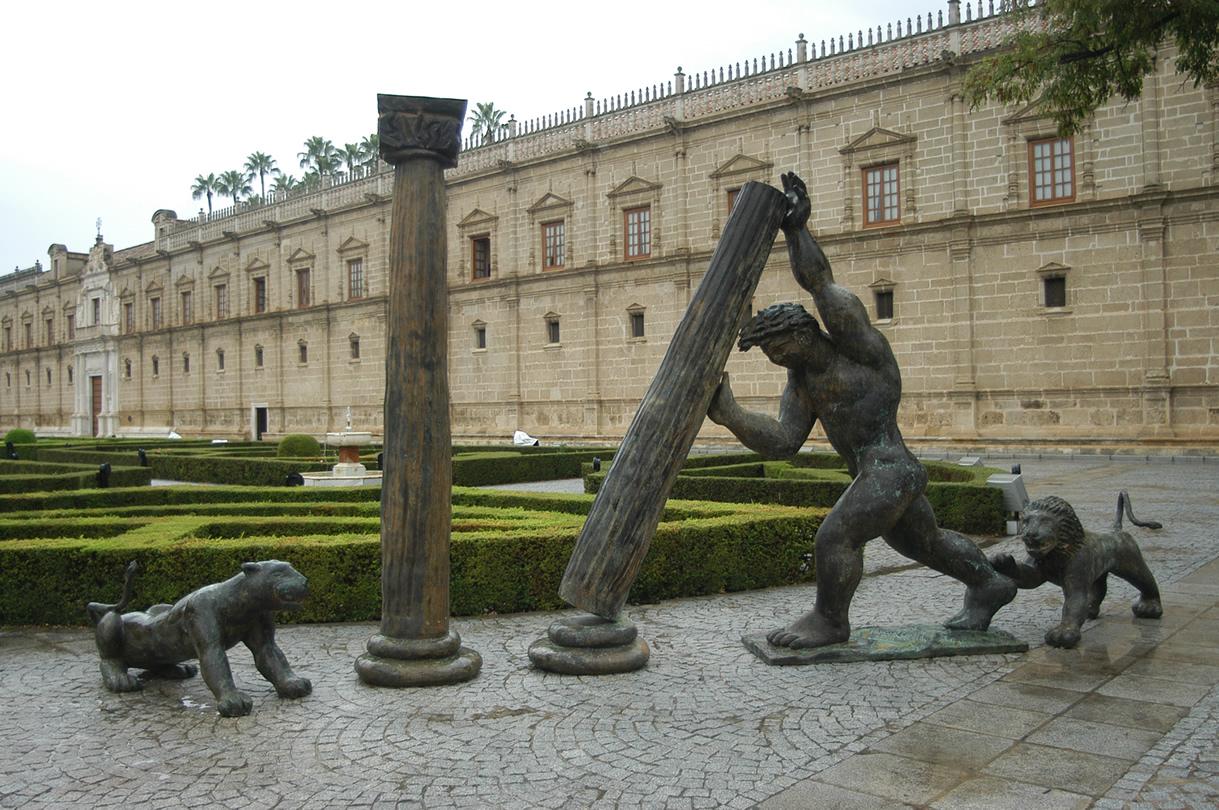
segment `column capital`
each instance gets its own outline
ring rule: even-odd
[[[378,134],[382,159],[393,165],[420,158],[437,160],[446,168],[455,167],[461,146],[461,132],[466,110],[466,100],[378,94]]]

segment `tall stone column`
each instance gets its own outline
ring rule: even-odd
[[[378,94],[380,157],[395,167],[390,245],[381,538],[382,560],[382,631],[368,640],[366,653],[354,665],[361,680],[371,685],[401,687],[450,683],[472,679],[482,667],[480,654],[461,646],[458,634],[449,628],[450,547],[452,466],[447,353],[446,202],[443,169],[456,165],[466,101]]]

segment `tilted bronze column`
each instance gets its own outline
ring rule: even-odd
[[[355,661],[360,680],[372,685],[398,687],[452,683],[473,678],[481,668],[480,654],[461,646],[458,634],[449,628],[451,500],[452,469],[447,356],[446,199],[443,170],[456,165],[466,101],[378,94],[378,131],[381,157],[395,167],[389,262],[389,295],[384,423],[384,469],[381,501],[382,601],[381,633],[368,639],[367,652]]]

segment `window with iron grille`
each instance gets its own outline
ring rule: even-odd
[[[229,304],[227,284],[216,284],[214,288],[215,312],[215,318],[218,320],[226,319],[229,315]]]
[[[134,320],[134,302],[124,302],[124,332],[129,335],[135,331]]]
[[[894,295],[892,290],[877,290],[875,293],[875,298],[876,320],[892,320],[894,313]]]
[[[354,360],[360,359],[360,338],[357,336],[352,336],[349,338],[350,358]]]
[[[645,325],[644,312],[640,311],[633,311],[629,313],[630,327],[630,334],[632,338],[641,338],[645,336]]]
[[[256,345],[254,348],[254,364],[256,368],[261,368],[264,364],[264,351],[262,345]]]
[[[311,299],[310,294],[310,268],[303,268],[296,271],[297,308],[305,308],[310,306]]]
[[[225,353],[223,349],[219,349],[216,351],[217,363],[217,371],[225,371]]]
[[[156,330],[162,328],[162,319],[161,300],[158,296],[149,299],[150,319],[150,325],[151,329]]]
[[[190,373],[190,357],[189,353],[183,353],[182,358],[182,363],[183,373]]]
[[[559,344],[561,336],[559,318],[550,318],[546,320],[547,340],[548,344]]]
[[[45,320],[45,333],[46,345],[50,346],[55,343],[54,334],[54,322],[52,317]]]
[[[257,277],[253,279],[253,300],[255,314],[263,313],[267,311],[267,281],[265,277]]]
[[[1048,308],[1062,308],[1066,306],[1066,278],[1063,276],[1051,276],[1043,278],[1044,300],[1044,306]]]
[[[474,328],[474,345],[475,349],[486,349],[487,345],[486,338],[486,329],[485,325],[476,325]]]
[[[188,325],[193,323],[193,296],[191,291],[183,291],[181,294],[181,324]]]

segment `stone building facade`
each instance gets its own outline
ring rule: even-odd
[[[469,144],[448,174],[449,342],[454,436],[502,440],[518,428],[549,441],[621,438],[706,267],[737,190],[751,179],[777,185],[780,172],[794,170],[807,180],[814,208],[810,223],[842,282],[858,293],[895,350],[905,378],[901,428],[914,441],[979,443],[1042,442],[1209,445],[1219,440],[1219,91],[1181,83],[1171,50],[1162,53],[1139,101],[1100,108],[1080,134],[1063,140],[1038,108],[969,107],[961,96],[964,72],[1013,29],[1010,16],[949,2],[947,18],[906,19],[896,26],[817,43],[800,38],[789,52],[715,71],[676,75],[667,83],[528,123],[512,122],[492,143]],[[0,278],[0,427],[29,426],[44,434],[251,436],[336,429],[349,405],[358,428],[381,429],[391,173],[376,165],[355,177],[337,176],[320,189],[184,221],[164,209],[153,216],[154,241],[118,251],[99,239],[87,254],[52,245],[48,264]],[[729,361],[736,396],[748,407],[774,411],[786,375],[753,351]],[[754,298],[754,308],[785,300],[812,301],[792,280],[780,237]],[[704,439],[727,435],[707,422]]]

